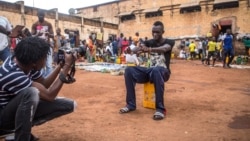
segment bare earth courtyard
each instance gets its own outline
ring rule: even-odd
[[[77,82],[73,84],[64,86],[59,96],[71,98],[76,100],[78,104],[77,110],[73,113],[33,128],[33,134],[39,137],[41,141],[137,141],[231,141],[250,141],[250,69],[224,69],[220,67],[211,68],[203,65],[198,61],[173,60],[171,66],[172,75],[169,81],[165,85],[165,105],[167,109],[167,117],[163,120],[155,122],[152,118],[154,110],[142,107],[143,91],[143,85],[139,83],[136,87],[137,97],[137,110],[128,114],[119,114],[119,109],[125,105],[125,87],[123,75],[117,76],[113,76],[108,73],[92,72],[81,70],[77,70],[76,75]]]

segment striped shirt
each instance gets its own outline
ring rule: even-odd
[[[27,74],[25,74],[13,60],[13,57],[8,57],[0,67],[0,107],[3,107],[7,105],[10,100],[14,97],[21,91],[31,86],[32,84],[32,80],[35,80],[42,76],[42,73],[39,71],[31,71]]]

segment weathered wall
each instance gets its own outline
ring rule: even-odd
[[[213,11],[213,6],[214,0],[209,0],[199,1],[201,6],[201,11],[189,13],[180,14],[180,5],[185,3],[196,2],[198,0],[127,0],[107,5],[103,5],[97,6],[97,9],[106,9],[105,12],[99,10],[93,13],[93,6],[85,9],[77,9],[82,12],[89,18],[93,17],[97,15],[102,17],[106,20],[110,22],[119,23],[119,33],[124,33],[125,37],[134,36],[135,32],[139,32],[141,38],[147,37],[151,38],[151,28],[153,23],[158,20],[162,21],[165,25],[165,36],[177,39],[177,44],[179,43],[178,39],[188,37],[205,36],[209,31],[210,33],[212,23],[218,23],[222,19],[229,19],[233,21],[232,25],[232,29],[233,33],[250,33],[249,22],[250,24],[250,8],[247,0],[239,0],[239,7],[235,8],[230,8],[217,10]],[[114,18],[118,20],[108,20],[113,19],[114,15],[118,16],[119,13],[133,11],[137,19],[121,22],[116,18]],[[145,15],[142,11],[145,9],[149,9],[151,8],[160,8],[163,12],[163,16],[149,18],[145,18]],[[240,42],[236,42],[236,47],[240,50],[244,50],[244,48]]]
[[[250,24],[250,8],[247,0],[239,0],[239,7],[235,8],[231,8],[212,11],[214,0],[200,1],[201,11],[189,13],[180,14],[180,4],[191,2],[196,2],[196,0],[122,0],[122,1],[91,7],[84,9],[78,9],[78,16],[72,16],[64,14],[59,14],[59,26],[63,30],[66,28],[79,30],[81,39],[86,39],[91,32],[101,32],[101,20],[104,21],[103,28],[104,36],[104,40],[108,39],[109,34],[113,34],[117,35],[120,33],[124,33],[125,37],[134,36],[135,32],[139,32],[141,38],[147,37],[151,38],[151,28],[153,23],[158,20],[163,21],[165,25],[165,36],[168,37],[177,39],[176,45],[178,45],[178,39],[189,37],[204,36],[210,31],[212,23],[218,23],[222,19],[230,19],[233,21],[232,26],[233,32],[250,33],[249,22]],[[6,16],[10,20],[13,25],[22,24],[22,15],[20,11],[21,8],[19,4],[8,3],[0,1],[0,15]],[[26,27],[31,28],[31,26],[37,19],[36,13],[37,9],[30,7],[25,7],[25,19]],[[163,12],[163,16],[147,18],[145,18],[145,14],[141,11],[151,8],[159,8]],[[137,19],[121,22],[118,17],[119,13],[127,12],[129,11],[133,11]],[[56,20],[55,19],[55,11],[47,11],[46,20],[50,21],[55,29]],[[240,42],[235,45],[241,50],[245,49]],[[82,21],[81,17],[84,17],[84,22],[82,25]],[[95,7],[96,11],[93,11]]]
[[[24,25],[28,28],[31,29],[32,24],[38,20],[37,16],[37,8],[27,7],[25,7],[24,14],[21,14],[21,6],[18,4],[13,3],[9,3],[1,1],[0,4],[0,15],[7,17],[13,26],[18,25]],[[78,30],[80,34],[80,39],[87,39],[89,35],[91,32],[95,32],[100,33],[102,25],[100,21],[93,20],[89,19],[84,19],[82,23],[82,18],[78,16],[73,16],[59,13],[58,18],[58,28],[59,26],[63,32],[65,28],[69,29]],[[104,41],[106,41],[107,40],[109,36],[107,35],[112,34],[117,34],[118,25],[110,23],[105,22],[103,23],[103,27]],[[44,11],[46,12],[45,19],[51,23],[55,33],[56,27],[56,22],[57,24],[55,11]],[[21,20],[24,19],[26,20]]]

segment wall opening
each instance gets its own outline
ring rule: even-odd
[[[232,25],[222,25],[221,27],[221,31],[220,32],[224,33],[222,34],[226,33],[227,28],[228,29],[231,29],[232,31]]]
[[[231,29],[232,32],[232,20],[220,20],[219,22],[221,29],[221,31],[219,32],[226,33],[227,28],[228,29]]]

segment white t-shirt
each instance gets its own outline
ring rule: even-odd
[[[181,50],[179,54],[179,57],[182,58],[186,58],[186,52],[183,50]]]
[[[139,65],[139,62],[137,57],[136,54],[125,54],[125,59],[127,64],[132,64]]]
[[[6,18],[2,16],[0,16],[0,26],[1,26],[6,29],[6,31],[10,32],[12,29],[11,25],[7,18]],[[8,45],[8,36],[2,33],[0,33],[0,42],[1,40],[0,45],[0,51],[4,50]]]
[[[108,52],[109,51],[113,57],[113,52],[110,46],[108,45],[107,47],[106,45],[105,52]]]
[[[70,48],[70,47],[69,34],[64,34],[64,35],[66,42],[64,46],[68,48]]]
[[[198,49],[202,49],[202,41],[199,41],[198,44]]]

